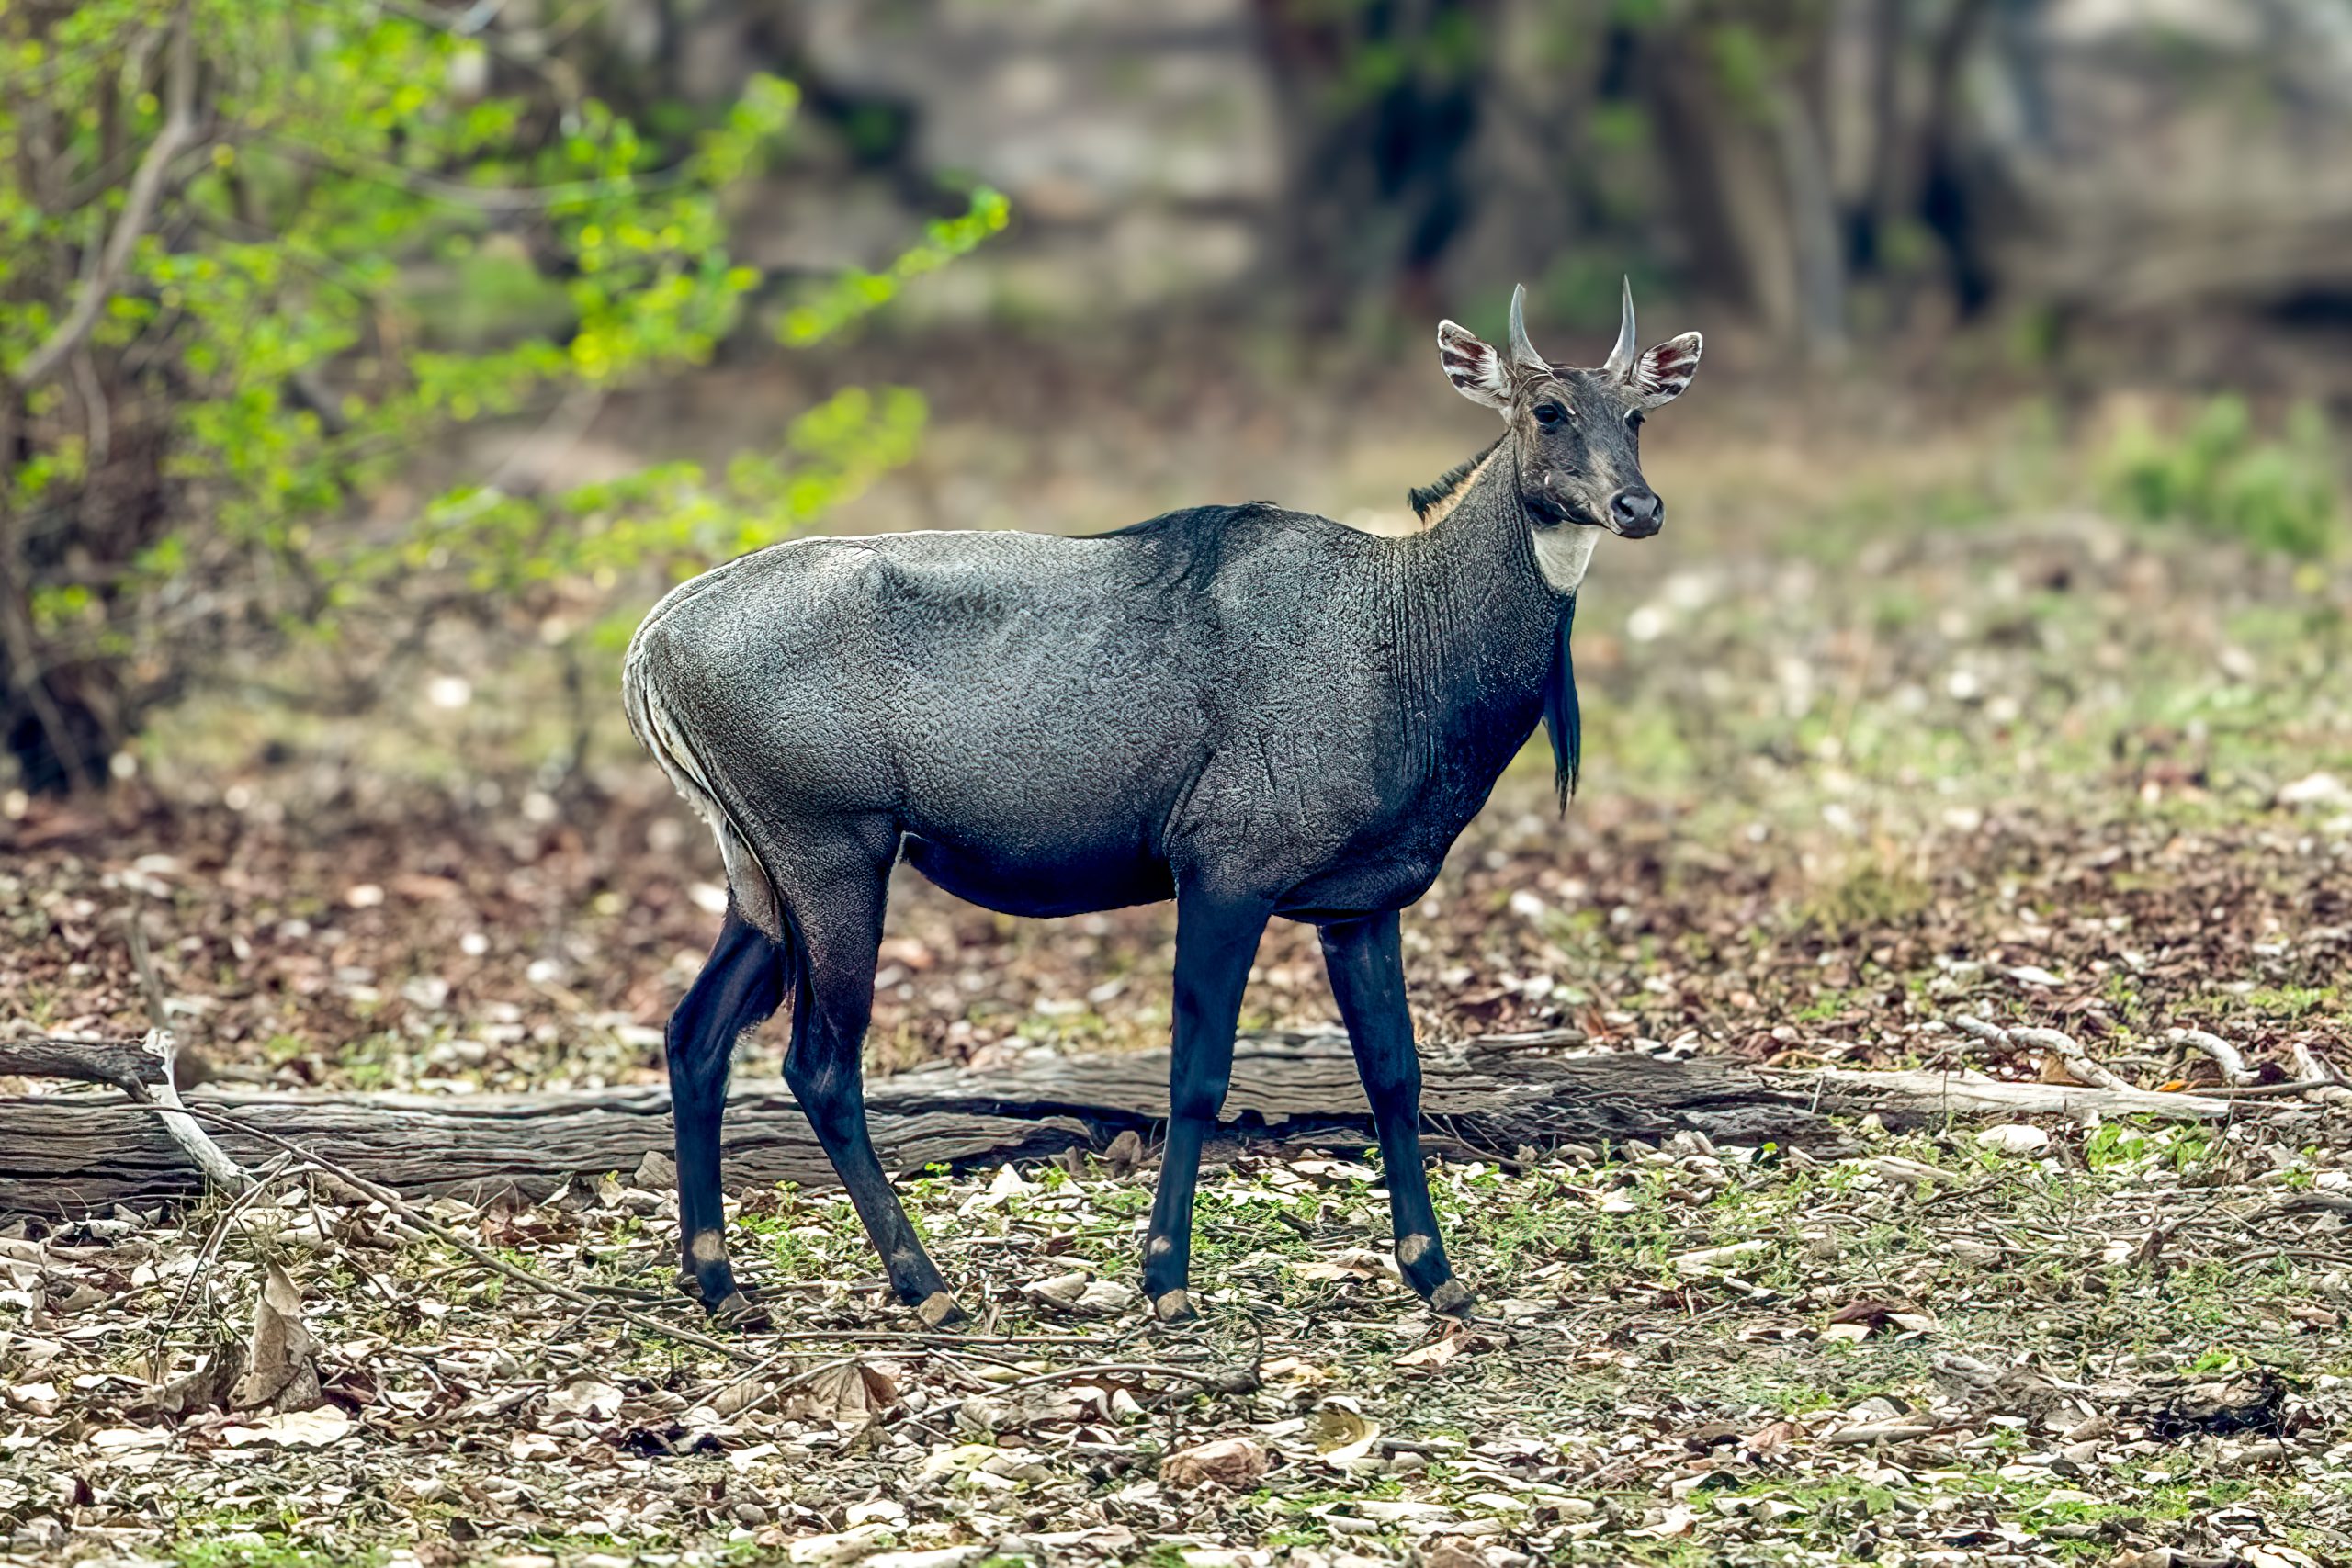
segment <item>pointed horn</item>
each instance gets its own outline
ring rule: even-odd
[[[1638,351],[1634,309],[1631,296],[1630,277],[1623,279],[1621,329],[1616,343],[1604,367],[1605,371],[1621,378],[1626,377],[1633,368]]]
[[[1549,365],[1532,344],[1527,334],[1523,319],[1523,302],[1525,292],[1523,285],[1515,285],[1510,310],[1510,333],[1511,352],[1514,362],[1528,368],[1539,371],[1548,371]]]

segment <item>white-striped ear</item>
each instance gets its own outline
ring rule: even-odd
[[[1442,366],[1455,388],[1473,401],[1507,413],[1510,406],[1510,385],[1498,351],[1464,327],[1449,320],[1441,322],[1437,334]]]
[[[1673,400],[1688,387],[1699,364],[1703,345],[1702,334],[1693,331],[1673,337],[1645,351],[1634,362],[1625,379],[1646,408],[1655,408]]]

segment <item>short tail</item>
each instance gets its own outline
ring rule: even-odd
[[[775,886],[723,797],[712,773],[665,695],[653,651],[653,637],[663,606],[658,604],[632,638],[624,660],[622,681],[625,709],[633,735],[662,768],[678,792],[711,829],[718,843],[735,910],[773,941],[786,941],[784,908]]]

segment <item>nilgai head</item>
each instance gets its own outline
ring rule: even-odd
[[[1634,539],[1657,534],[1663,525],[1664,504],[1644,479],[1638,457],[1638,433],[1646,412],[1674,399],[1688,386],[1702,355],[1702,334],[1689,332],[1643,350],[1638,348],[1629,280],[1624,290],[1620,336],[1606,363],[1595,369],[1552,364],[1532,346],[1523,322],[1524,288],[1515,288],[1510,307],[1509,349],[1500,351],[1449,319],[1437,333],[1442,366],[1454,385],[1466,398],[1499,412],[1509,427],[1503,445],[1513,453],[1522,501],[1543,547],[1547,534],[1576,527],[1603,528]]]

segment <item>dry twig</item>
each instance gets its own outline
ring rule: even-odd
[[[2300,1078],[2314,1085],[2309,1091],[2309,1098],[2323,1103],[2335,1104],[2352,1101],[2352,1090],[2342,1087],[2340,1077],[2330,1066],[2318,1056],[2307,1042],[2298,1039],[2290,1041],[2289,1047]]]
[[[166,1132],[187,1152],[210,1182],[232,1191],[249,1190],[254,1180],[187,1114],[177,1091],[175,1066],[177,1041],[168,1022],[168,1008],[138,909],[132,909],[128,924],[129,943],[153,1025],[141,1049],[158,1057],[161,1072],[145,1091],[129,1090],[136,1098],[149,1098],[167,1111],[163,1120]]]
[[[2176,1028],[2169,1032],[2169,1039],[2192,1046],[2215,1062],[2226,1085],[2236,1088],[2249,1087],[2256,1082],[2257,1075],[2236,1048],[2218,1036],[2206,1031],[2190,1028]]]
[[[2012,1042],[2054,1054],[2071,1075],[2079,1081],[2112,1090],[2135,1091],[2138,1087],[2092,1058],[2086,1048],[2064,1032],[2052,1029],[2035,1027],[2017,1027],[2007,1031]]]
[[[996,1391],[1002,1393],[1054,1383],[1114,1376],[1158,1376],[1189,1381],[1211,1392],[1230,1394],[1244,1394],[1255,1392],[1260,1385],[1256,1370],[1237,1367],[1213,1372],[1156,1363],[1105,1363],[1047,1371],[998,1385]]]

